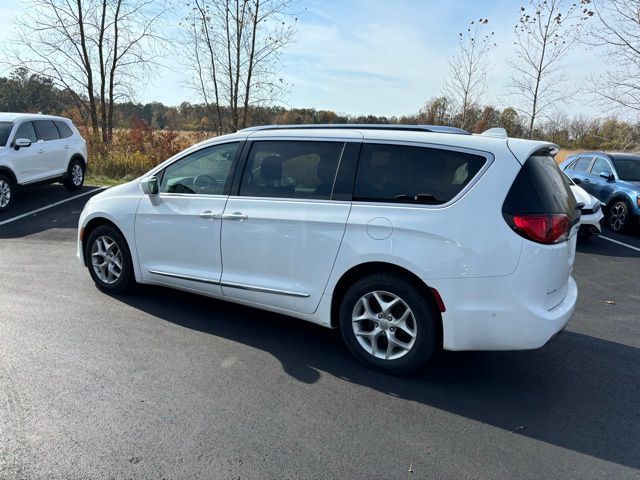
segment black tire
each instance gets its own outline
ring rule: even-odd
[[[12,179],[7,175],[3,173],[0,173],[0,212],[7,211],[12,205],[14,201],[16,188],[14,183]]]
[[[84,183],[85,171],[85,165],[83,161],[77,158],[70,161],[63,183],[68,190],[73,191],[81,189]]]
[[[616,200],[609,208],[607,214],[607,224],[612,231],[619,233],[629,230],[631,222],[631,215],[629,206],[625,200]]]
[[[439,318],[421,290],[401,275],[389,274],[376,274],[364,277],[353,284],[342,298],[339,310],[339,320],[341,333],[347,347],[353,355],[366,365],[374,369],[391,374],[405,373],[418,369],[429,361],[439,348]],[[406,307],[410,308],[415,326],[415,338],[411,347],[404,355],[393,359],[378,358],[372,354],[370,338],[362,340],[369,348],[365,349],[356,336],[352,318],[358,310],[364,307],[360,300],[373,292],[379,292],[390,295],[381,299],[386,302],[395,296],[400,298],[404,304],[400,303],[390,309],[392,322],[385,322],[385,317],[378,321],[368,320],[359,323],[357,329],[367,332],[371,329],[380,333],[375,342],[379,350],[386,350],[385,346],[389,346],[388,338],[399,339],[410,345],[410,339],[401,328],[392,329]],[[373,295],[369,304],[376,318],[380,318],[380,305]],[[397,350],[394,346],[391,355],[397,354],[404,349]],[[394,312],[395,307],[402,310]]]
[[[84,255],[85,255],[85,262],[92,278],[99,289],[107,293],[113,294],[122,293],[128,290],[135,285],[135,276],[132,263],[130,251],[126,241],[122,234],[115,228],[109,225],[100,225],[92,231],[87,239]],[[101,269],[94,267],[93,261],[94,257],[98,262],[101,258],[106,260],[105,256],[101,257],[93,255],[94,249],[105,251],[105,238],[115,243],[117,250],[120,254],[116,261],[118,260],[122,268],[118,269],[115,264],[110,272],[108,267],[102,269],[102,275],[107,277],[107,279],[101,277],[96,270]],[[117,256],[116,251],[113,247],[109,247],[110,253],[112,259]],[[120,271],[118,278],[109,280],[110,275],[115,276],[115,272]]]

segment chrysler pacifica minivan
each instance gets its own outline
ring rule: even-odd
[[[507,350],[540,348],[565,327],[576,305],[577,287],[571,276],[580,214],[567,180],[554,163],[555,144],[508,138],[503,130],[474,136],[456,128],[423,126],[319,125],[314,126],[255,127],[202,142],[174,156],[139,179],[98,194],[87,203],[79,221],[78,256],[99,288],[110,293],[122,292],[136,282],[170,287],[279,313],[340,330],[349,351],[369,366],[390,373],[407,372],[427,362],[437,350]]]

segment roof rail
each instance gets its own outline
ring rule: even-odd
[[[300,124],[296,125],[269,125],[249,127],[241,130],[245,132],[252,131],[257,131],[287,129],[343,129],[358,130],[362,129],[373,130],[412,131],[439,133],[445,133],[467,135],[472,135],[467,131],[456,127],[436,125],[415,125],[393,124]]]
[[[495,127],[497,128],[491,128],[481,133],[481,135],[486,136],[500,138],[508,138],[508,134],[506,130],[507,129]]]

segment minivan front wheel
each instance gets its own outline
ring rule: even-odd
[[[379,274],[365,277],[353,284],[344,295],[340,308],[340,327],[343,338],[350,352],[368,366],[387,373],[404,373],[418,368],[427,362],[437,350],[439,340],[436,315],[420,290],[402,276],[387,274]]]
[[[92,278],[99,289],[108,293],[122,293],[131,287],[135,281],[131,256],[125,239],[117,229],[108,225],[103,225],[94,229],[88,237],[85,250],[85,262]]]

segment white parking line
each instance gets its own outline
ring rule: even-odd
[[[623,246],[636,251],[640,252],[640,248],[633,246],[617,240],[601,235],[598,237],[601,238],[613,243]]]
[[[108,186],[104,186],[80,194],[45,206],[29,212],[22,214],[0,222],[0,226],[13,222],[26,217],[40,212],[76,199],[93,193],[96,193],[109,187]]]

